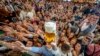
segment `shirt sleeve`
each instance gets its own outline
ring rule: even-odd
[[[34,53],[42,54],[42,50],[41,47],[31,47],[30,50],[31,51]]]

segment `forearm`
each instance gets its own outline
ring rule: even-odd
[[[30,51],[34,53],[42,54],[42,50],[41,47],[23,47],[26,51]]]
[[[15,46],[13,46],[9,43],[3,42],[5,41],[0,41],[0,44],[5,46],[10,49],[11,49]]]
[[[24,31],[28,34],[30,34],[30,32],[26,30]]]
[[[22,47],[27,51],[30,51],[32,47],[24,47],[26,46]]]

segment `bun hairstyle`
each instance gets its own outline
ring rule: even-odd
[[[70,50],[70,45],[63,43],[61,47],[61,51],[65,53]]]

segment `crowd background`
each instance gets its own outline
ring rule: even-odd
[[[57,32],[58,37],[57,35],[58,40],[57,45],[59,47],[63,46],[64,42],[65,43],[69,44],[65,47],[62,47],[62,50],[66,50],[64,48],[68,47],[67,48],[67,50],[71,50],[71,52],[72,56],[100,56],[100,4],[92,3],[83,3],[65,2],[53,2],[41,0],[24,0],[0,0],[0,31],[1,35],[0,36],[0,40],[3,41],[4,45],[2,48],[2,44],[0,50],[0,55],[5,56],[21,56],[23,52],[23,48],[19,47],[21,46],[21,44],[26,46],[27,47],[33,47],[31,46],[41,47],[45,45],[46,45],[46,43],[44,39],[45,30],[44,29],[44,23],[50,21],[54,21],[56,22]],[[10,48],[7,48],[8,47]]]

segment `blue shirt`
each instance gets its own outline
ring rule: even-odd
[[[34,53],[42,54],[44,56],[54,56],[54,55],[51,51],[46,48],[46,46],[42,46],[44,47],[32,47],[30,51],[32,51]]]

